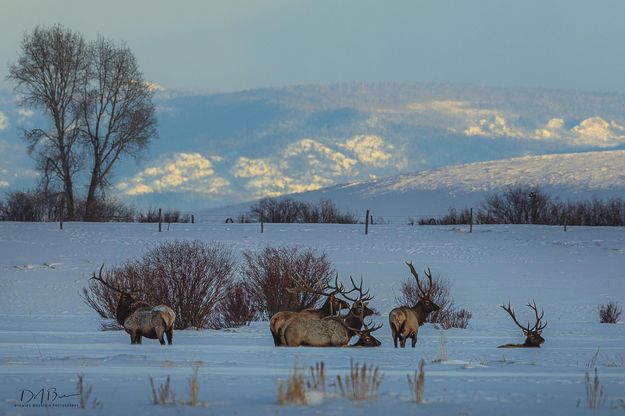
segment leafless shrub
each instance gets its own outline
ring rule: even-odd
[[[425,322],[427,322],[439,325],[444,329],[455,328],[467,328],[472,313],[465,309],[457,309],[450,294],[450,289],[451,285],[449,281],[436,275],[432,280],[432,301],[440,307],[440,309],[429,314]],[[403,305],[412,306],[417,303],[419,299],[417,286],[414,278],[403,280],[400,290],[400,295],[395,298],[396,303]]]
[[[295,247],[283,247],[277,248],[267,247],[259,252],[243,252],[244,262],[242,269],[242,274],[245,280],[249,284],[250,292],[258,313],[265,318],[281,311],[297,311],[307,308],[313,307],[320,297],[316,294],[304,292],[290,293],[286,289],[293,286],[292,277],[297,277],[305,286],[314,287],[327,284],[334,272],[332,267],[325,254],[318,255],[313,249],[306,249]]]
[[[188,214],[181,215],[180,211],[176,210],[166,210],[161,212],[161,218],[160,218],[163,223],[188,223],[192,220]],[[159,213],[158,209],[151,208],[144,212],[140,213],[137,217],[137,221],[141,223],[159,223]]]
[[[413,376],[407,375],[409,387],[412,397],[416,404],[420,404],[424,403],[425,399],[424,391],[425,387],[425,372],[424,368],[425,364],[425,360],[421,358],[419,365],[419,370],[417,374],[416,370]]]
[[[222,245],[209,246],[201,242],[176,241],[165,243],[152,249],[139,260],[131,261],[103,272],[103,278],[116,287],[124,288],[133,294],[138,301],[144,301],[151,305],[165,304],[173,308],[176,314],[176,329],[184,329],[190,327],[207,328],[213,314],[224,300],[227,287],[233,279],[234,261],[231,251]],[[83,296],[86,304],[93,308],[102,318],[114,319],[119,295],[95,281],[91,281],[89,287],[83,289]]]
[[[278,405],[293,404],[306,405],[308,404],[308,400],[306,392],[306,385],[303,368],[301,368],[295,363],[285,384],[281,379],[278,383]]]
[[[349,213],[341,213],[330,199],[321,200],[317,205],[300,201],[296,201],[290,198],[264,198],[253,205],[250,209],[250,216],[254,218],[258,221],[263,221],[269,223],[328,223],[351,224],[357,223],[357,217]]]
[[[619,319],[622,312],[622,308],[614,301],[611,301],[606,304],[599,305],[598,309],[599,315],[600,323],[618,323]]]
[[[361,366],[350,361],[350,372],[343,378],[337,374],[336,382],[341,396],[352,401],[356,401],[373,400],[377,398],[379,388],[381,384],[383,377],[379,371],[378,367],[367,366],[366,363]]]
[[[418,224],[421,225],[450,225],[465,224],[469,224],[471,220],[471,211],[469,208],[465,208],[458,212],[455,208],[451,208],[447,214],[439,218],[423,218],[419,219]]]
[[[257,314],[256,309],[256,305],[253,299],[249,284],[245,282],[234,282],[228,286],[224,299],[220,304],[209,325],[212,329],[231,328],[243,326],[254,320]]]
[[[168,375],[165,382],[156,388],[152,377],[149,377],[150,384],[151,388],[152,399],[152,403],[156,405],[168,405],[176,403],[175,395],[170,387],[170,376]]]

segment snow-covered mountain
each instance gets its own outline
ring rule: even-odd
[[[514,185],[529,185],[536,186],[553,196],[563,199],[588,199],[594,197],[604,198],[616,196],[625,197],[625,150],[517,157],[510,159],[472,163],[413,173],[391,176],[371,181],[338,185],[310,192],[288,195],[293,199],[316,202],[322,199],[331,199],[341,208],[361,215],[367,209],[389,221],[395,218],[437,216],[446,213],[449,208],[477,207],[489,193],[497,192]],[[244,211],[248,205],[242,205],[236,208]]]

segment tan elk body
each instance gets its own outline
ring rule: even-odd
[[[429,281],[429,286],[427,290],[423,290],[420,284],[418,274],[411,263],[406,262],[417,283],[419,301],[412,307],[406,306],[395,308],[389,313],[389,323],[395,349],[399,345],[404,349],[407,338],[411,338],[413,348],[416,346],[419,327],[423,324],[430,313],[440,309],[440,307],[433,302],[431,298],[433,293],[432,275],[429,269],[425,273]]]

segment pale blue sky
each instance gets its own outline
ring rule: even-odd
[[[0,87],[9,87],[5,79],[8,63],[15,60],[22,34],[38,24],[47,25],[60,22],[90,38],[99,33],[107,37],[126,41],[135,52],[147,78],[170,88],[185,89],[235,90],[271,86],[352,81],[426,81],[533,86],[625,92],[625,2],[614,0],[588,1],[522,1],[484,0],[380,1],[273,0],[265,1],[175,1],[0,0]]]

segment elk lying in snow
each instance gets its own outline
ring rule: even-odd
[[[99,277],[96,277],[94,272],[92,279],[96,280],[113,291],[120,293],[120,298],[116,310],[116,318],[118,323],[123,326],[125,330],[130,336],[131,344],[141,344],[142,337],[153,339],[158,339],[161,345],[165,345],[164,335],[166,335],[168,344],[172,346],[173,340],[173,331],[175,319],[175,312],[169,307],[165,305],[159,305],[151,308],[146,302],[140,301],[135,301],[131,294],[118,288],[113,286],[102,278],[102,271],[104,265],[99,269]]]
[[[377,347],[382,343],[370,334],[381,327],[381,325],[370,328],[364,321],[365,317],[372,315],[376,312],[368,307],[368,302],[374,297],[362,292],[362,280],[359,288],[355,285],[352,278],[353,288],[349,293],[355,290],[359,290],[359,297],[355,299],[350,298],[344,291],[340,293],[347,299],[354,301],[347,316],[331,316],[321,319],[308,319],[304,317],[296,317],[287,322],[281,333],[281,344],[287,346],[339,347],[347,346],[353,336],[358,335],[359,339],[355,346]]]
[[[412,274],[416,280],[419,300],[413,307],[404,306],[393,309],[389,314],[389,323],[395,348],[398,346],[398,340],[401,347],[404,348],[407,338],[411,338],[413,349],[416,345],[419,326],[423,324],[430,313],[440,309],[441,308],[432,301],[433,288],[431,272],[429,269],[425,273],[429,281],[429,286],[426,291],[421,287],[418,274],[414,268],[411,262],[406,262]]]
[[[278,312],[271,317],[270,322],[270,328],[274,341],[274,345],[278,346],[282,345],[280,338],[282,329],[284,328],[288,321],[296,317],[300,317],[308,319],[319,319],[336,314],[342,309],[346,309],[350,306],[345,302],[335,296],[342,290],[342,286],[338,282],[338,275],[333,286],[328,285],[320,291],[308,288],[303,285],[295,279],[296,283],[295,288],[288,288],[287,290],[292,293],[302,291],[313,293],[326,297],[326,300],[320,308],[314,309],[305,309],[299,312],[293,311],[284,311]],[[330,292],[326,292],[329,288]]]
[[[502,305],[501,306],[512,318],[516,325],[522,329],[526,339],[523,344],[507,344],[499,346],[498,348],[523,348],[532,347],[537,348],[546,341],[544,339],[541,335],[542,330],[546,327],[547,323],[543,324],[540,322],[544,315],[544,310],[541,309],[541,313],[539,317],[535,300],[532,304],[528,303],[527,306],[534,310],[536,321],[533,327],[531,329],[528,321],[527,327],[520,324],[516,318],[513,310],[509,302],[508,306]]]

